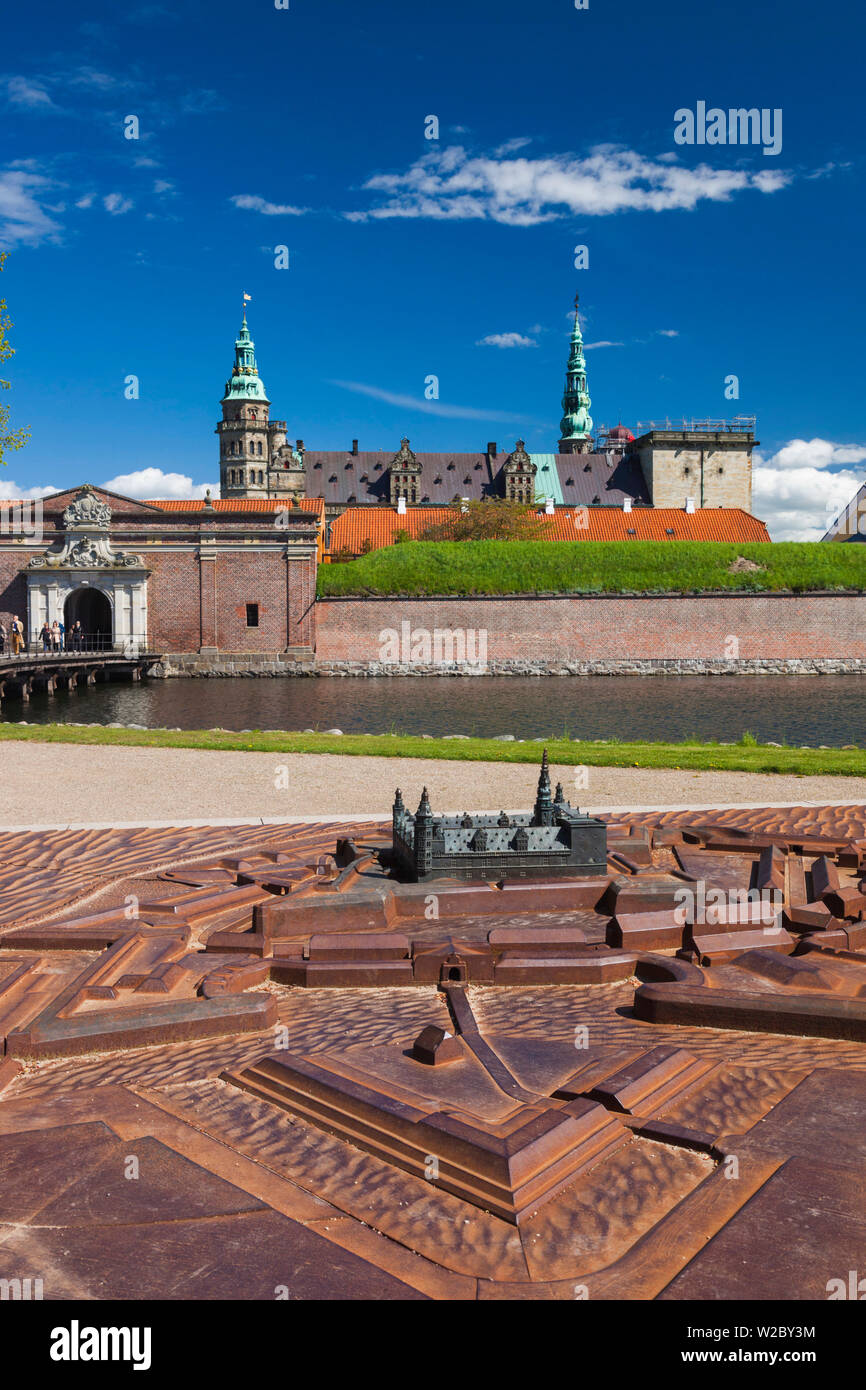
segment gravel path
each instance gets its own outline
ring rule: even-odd
[[[7,827],[74,823],[149,823],[157,821],[348,815],[389,815],[394,788],[400,784],[406,805],[414,810],[423,784],[427,784],[434,812],[528,809],[534,797],[537,770],[531,765],[344,756],[88,746],[4,741],[0,753],[0,825]],[[576,768],[552,768],[552,779],[562,781],[566,797],[582,807],[713,806],[736,804],[787,804],[866,801],[866,778],[610,768],[588,768],[586,787],[575,786]]]

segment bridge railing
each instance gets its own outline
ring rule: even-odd
[[[151,650],[149,635],[140,635],[115,642],[111,635],[99,633],[75,633],[68,631],[64,634],[61,645],[56,644],[54,639],[44,639],[40,631],[32,634],[22,650],[18,655],[29,659],[52,658],[62,655],[97,654],[135,657]],[[8,634],[2,655],[9,658],[13,655],[11,638]]]

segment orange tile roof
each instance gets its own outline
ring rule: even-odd
[[[213,499],[211,504],[215,512],[259,512],[268,513],[283,509],[292,509],[288,499],[268,498],[239,498],[235,499]],[[204,506],[204,499],[147,499],[147,504],[167,511],[186,512],[201,510]],[[324,512],[325,504],[323,498],[304,498],[295,500],[295,508],[322,516]]]
[[[688,540],[742,543],[751,542],[771,542],[765,522],[738,508],[707,508],[688,513],[682,508],[635,508],[628,512],[612,507],[575,508],[557,507],[554,516],[544,518],[552,540]]]
[[[693,540],[735,542],[771,542],[765,522],[738,508],[720,508],[697,510],[690,514],[679,508],[638,508],[626,513],[615,507],[576,508],[559,506],[552,517],[541,513],[545,534],[542,538],[554,541],[599,540]],[[345,548],[357,555],[366,541],[375,549],[392,544],[397,531],[404,530],[414,539],[428,526],[443,523],[456,515],[450,507],[415,507],[400,515],[391,507],[348,508],[333,521],[331,529],[330,554]]]

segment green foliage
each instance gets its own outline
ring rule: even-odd
[[[866,545],[834,543],[726,543],[683,541],[568,542],[513,540],[485,540],[457,542],[418,542],[381,548],[340,567],[324,566],[319,569],[319,595],[324,596],[348,594],[491,594],[562,592],[575,593],[659,593],[866,590]],[[761,565],[760,570],[730,572],[739,556]]]
[[[0,464],[5,464],[5,454],[9,451],[18,450],[26,444],[30,431],[24,427],[15,431],[9,431],[10,407],[0,404]],[[0,362],[8,361],[14,355],[15,351],[8,339],[8,331],[12,326],[12,322],[8,315],[6,301],[0,297]],[[2,272],[8,254],[0,251],[0,272]],[[0,379],[0,390],[9,390],[11,383],[4,379]]]
[[[536,507],[515,501],[495,498],[484,498],[451,503],[450,513],[444,521],[427,527],[420,538],[425,541],[444,541],[463,542],[485,540],[524,540],[541,539],[544,527]]]

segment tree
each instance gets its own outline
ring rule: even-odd
[[[26,443],[30,433],[29,429],[23,428],[13,431],[8,430],[10,407],[0,404],[0,463],[6,464],[5,454],[9,451],[21,449]],[[13,325],[7,313],[6,299],[0,299],[0,363],[14,356],[15,351],[8,339],[8,331]],[[12,386],[9,381],[0,378],[0,390],[8,390]],[[0,252],[0,273],[3,269],[8,253]]]
[[[534,506],[504,499],[482,499],[453,503],[449,509],[449,514],[442,522],[426,528],[419,538],[423,540],[445,540],[454,541],[491,539],[500,540],[524,540],[543,539],[545,534],[544,523]]]

